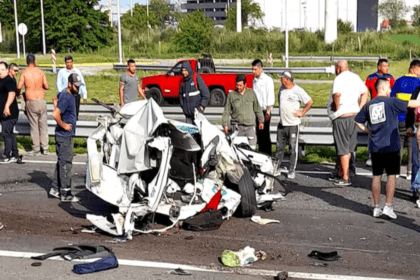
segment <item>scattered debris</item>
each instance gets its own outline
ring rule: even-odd
[[[161,233],[181,224],[184,229],[199,230],[213,230],[219,228],[223,221],[235,214],[241,217],[252,217],[258,208],[270,211],[274,202],[286,199],[282,193],[272,194],[275,179],[279,181],[282,192],[286,193],[283,184],[274,174],[278,165],[278,159],[252,150],[246,137],[227,136],[201,114],[196,112],[194,125],[166,119],[162,110],[152,98],[127,104],[117,113],[115,109],[96,101],[113,112],[113,116],[102,116],[98,118],[99,126],[89,137],[87,141],[88,158],[86,168],[86,188],[104,201],[118,207],[117,212],[100,215],[87,214],[86,218],[99,229],[117,237],[112,241],[117,243],[129,241],[136,234]],[[154,214],[159,214],[168,217],[173,224],[163,229],[154,229]],[[98,143],[101,148],[98,152]]]
[[[115,268],[118,268],[118,261],[114,254],[109,255],[111,256],[105,257],[92,263],[88,263],[78,264],[73,266],[73,271],[77,274],[85,274],[107,270]]]
[[[1,231],[4,227],[4,226],[0,221],[0,229]]]
[[[180,268],[178,268],[169,272],[171,274],[183,276],[191,276],[192,274]]]
[[[311,263],[310,266],[322,267],[326,267],[329,265],[326,263]]]
[[[31,266],[36,267],[38,267],[42,265],[42,263],[40,262],[33,262],[31,265]]]
[[[194,236],[188,236],[184,238],[187,240],[193,240],[194,238]]]
[[[265,225],[271,223],[280,223],[280,221],[279,220],[269,219],[264,219],[260,217],[262,216],[253,216],[252,218],[251,216],[251,221],[252,221],[261,225]]]
[[[288,272],[281,272],[280,274],[279,272],[276,278],[276,280],[287,280],[288,276]]]
[[[324,261],[337,261],[340,257],[337,252],[337,251],[330,252],[326,252],[312,251],[308,256],[308,257]]]
[[[222,254],[221,258],[222,264],[228,267],[240,267],[248,265],[259,260],[264,260],[267,258],[267,254],[263,251],[259,251],[256,253],[254,248],[248,246],[243,249],[237,252],[229,250],[225,250]]]

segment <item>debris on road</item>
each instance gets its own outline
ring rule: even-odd
[[[242,267],[250,264],[259,260],[265,260],[267,256],[266,252],[261,251],[255,252],[255,249],[248,246],[243,249],[238,251],[225,250],[222,254],[221,258],[222,264],[228,267]]]
[[[337,261],[340,257],[337,252],[337,251],[330,252],[326,252],[312,251],[308,256],[308,257],[324,261]]]
[[[31,266],[36,267],[38,267],[42,265],[42,263],[40,262],[35,262],[31,264]]]
[[[0,221],[0,229],[1,231],[4,227],[4,226]]]
[[[166,119],[162,110],[152,98],[127,104],[118,113],[111,106],[103,105],[112,110],[113,116],[98,117],[99,126],[88,138],[87,143],[86,188],[104,201],[118,207],[118,212],[101,215],[88,214],[86,218],[99,229],[120,238],[114,239],[115,243],[129,241],[135,233],[165,232],[183,221],[183,229],[198,230],[213,230],[219,228],[223,221],[234,215],[241,217],[252,217],[258,209],[271,209],[274,202],[285,199],[282,193],[272,194],[275,179],[279,181],[282,191],[286,192],[281,182],[274,174],[278,164],[277,159],[255,151],[250,148],[246,137],[227,136],[201,114],[196,112],[194,125]],[[155,215],[168,218],[171,224],[162,229],[155,223]]]
[[[256,223],[261,225],[265,225],[271,223],[280,223],[280,221],[279,220],[269,219],[264,219],[260,217],[262,216],[253,216],[252,218],[251,216],[251,221],[252,221]]]
[[[281,272],[280,274],[279,272],[276,278],[276,280],[287,280],[288,276],[288,272]]]
[[[178,268],[169,272],[171,274],[183,276],[190,276],[193,274],[191,273],[190,273],[180,268]]]

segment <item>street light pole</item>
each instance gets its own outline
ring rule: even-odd
[[[117,12],[118,20],[117,18],[118,26],[118,37],[119,55],[119,63],[122,64],[122,51],[121,34],[121,28],[120,11],[120,0],[117,0]]]
[[[17,58],[20,58],[20,47],[19,42],[18,25],[17,12],[17,8],[16,1],[18,0],[14,0],[14,6],[15,22],[16,39],[17,54]]]
[[[287,6],[287,0],[285,0],[285,63],[286,68],[289,68],[289,47],[288,28],[287,15],[288,11]]]
[[[45,56],[46,52],[46,43],[45,34],[44,19],[43,4],[43,0],[39,1],[41,2],[41,12],[42,28],[42,35],[43,49],[43,53]]]
[[[242,30],[242,24],[241,9],[242,11],[241,4],[241,0],[237,0],[236,6],[236,10],[237,14],[236,21],[237,32],[240,33]]]
[[[131,11],[131,17],[133,17],[133,1],[131,0],[131,5],[130,3]]]

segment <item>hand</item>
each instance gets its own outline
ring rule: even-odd
[[[124,102],[121,102],[120,105],[120,107],[123,107],[124,106]]]
[[[263,130],[264,128],[264,123],[259,123],[259,128],[258,126],[259,130]]]
[[[334,102],[332,103],[331,104],[331,109],[334,113],[336,110],[336,106]]]
[[[85,105],[87,105],[87,99],[83,99],[84,106]]]
[[[413,134],[413,129],[411,128],[407,128],[406,133],[407,136],[411,137],[415,134]]]
[[[228,126],[224,126],[224,131],[227,135],[228,131]]]
[[[9,117],[11,115],[9,107],[5,107],[3,113],[5,117]]]
[[[296,117],[303,117],[304,115],[303,110],[297,110],[294,115]]]
[[[267,112],[266,112],[265,116],[265,120],[267,123],[270,119],[271,114]]]
[[[65,124],[63,128],[63,129],[67,131],[71,131],[72,129],[72,125],[70,124]]]
[[[202,106],[200,106],[200,109],[203,113],[204,111],[204,107]]]

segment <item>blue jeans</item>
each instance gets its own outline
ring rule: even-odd
[[[73,137],[64,137],[55,135],[56,145],[57,161],[52,184],[52,188],[59,192],[64,197],[71,194],[71,179],[72,175],[71,172],[72,168],[73,150]]]
[[[18,120],[17,118],[13,119],[7,118],[2,120],[2,130],[3,138],[5,143],[4,154],[5,154],[7,158],[14,157],[18,158],[17,157],[19,156],[18,152],[17,145],[16,137],[13,132],[15,126]]]

